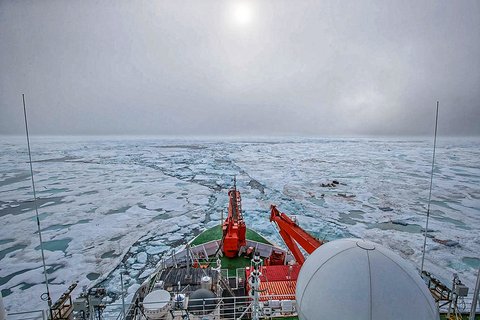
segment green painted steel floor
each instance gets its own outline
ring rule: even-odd
[[[190,245],[194,246],[214,240],[220,240],[222,237],[222,229],[220,225],[211,228],[204,231],[195,238]],[[251,229],[247,229],[246,234],[246,238],[249,240],[255,241],[267,244],[272,244],[259,234]]]
[[[232,277],[236,276],[236,269],[238,268],[242,268],[249,267],[251,264],[251,260],[252,259],[243,257],[229,258],[223,256],[221,259],[222,269],[228,269],[228,277]]]

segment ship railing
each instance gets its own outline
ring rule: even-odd
[[[239,297],[223,297],[207,299],[189,299],[186,308],[182,305],[176,305],[174,301],[158,301],[137,305],[126,305],[125,315],[120,304],[112,304],[108,305],[101,318],[107,320],[142,319],[147,319],[148,313],[143,310],[156,305],[165,305],[163,319],[172,319],[172,316],[179,316],[192,314],[199,318],[230,320],[239,319],[250,319],[253,306],[253,299],[249,296],[241,296]],[[262,295],[260,301],[260,309],[263,318],[272,318],[290,316],[296,316],[296,303],[291,295]],[[129,310],[128,314],[126,310]]]
[[[214,241],[207,242],[190,248],[191,251],[201,257],[206,257],[214,255],[217,251],[220,245],[220,240],[212,240]],[[250,240],[246,239],[246,247],[251,247],[255,248],[255,251],[259,252],[261,256],[266,257],[270,256],[273,250],[279,251],[283,251],[286,253],[288,251],[278,248],[278,246],[273,245]]]
[[[474,297],[474,293],[472,289],[470,287],[469,293],[464,297],[459,297],[457,303],[457,307],[458,311],[462,314],[466,314],[470,312],[473,303]],[[448,312],[448,304],[444,305],[440,307],[440,312],[444,313]],[[480,303],[479,301],[475,307],[475,312],[477,315],[480,314]],[[454,307],[454,303],[452,303],[452,308]]]
[[[160,261],[159,266],[158,264],[157,271],[165,268],[172,267],[178,265],[184,264],[187,260],[187,250],[181,250],[176,252],[172,251],[170,255],[165,255]],[[215,240],[193,247],[191,247],[190,250],[193,255],[201,260],[208,260],[209,255],[213,255],[217,250],[219,246],[219,240]]]
[[[201,263],[215,263],[217,258],[211,256],[218,252],[220,244],[220,240],[213,240],[196,246],[190,247],[190,251],[194,258]],[[179,265],[187,261],[187,250],[181,250],[177,252],[173,251],[169,254],[165,255],[161,260],[157,268],[157,272],[162,269]],[[259,252],[261,256],[266,257],[270,256],[270,255],[275,248],[276,251],[281,250],[277,247],[269,244],[262,243],[255,241],[247,240],[246,247],[254,247],[255,251]]]
[[[5,319],[12,320],[48,320],[47,311],[43,310],[33,310],[35,311],[17,312],[11,313],[7,313],[7,318]]]
[[[474,292],[473,288],[469,288],[469,293],[465,296],[459,296],[455,300],[455,295],[451,288],[433,275],[427,271],[423,271],[421,275],[430,291],[433,297],[436,302],[438,308],[441,313],[448,313],[450,307],[451,311],[455,308],[459,313],[464,314],[469,313],[471,310],[474,298]],[[476,314],[480,313],[480,301],[474,308]]]

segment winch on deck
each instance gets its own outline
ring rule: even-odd
[[[233,258],[237,256],[241,247],[246,245],[246,226],[242,216],[241,201],[241,197],[240,193],[236,188],[236,184],[234,179],[234,187],[228,192],[229,198],[228,215],[223,224],[222,231],[223,231],[222,244],[222,249],[223,253],[226,257]]]

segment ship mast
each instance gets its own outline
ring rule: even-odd
[[[427,208],[426,227],[425,225],[424,237],[423,250],[422,254],[421,269],[420,273],[424,272],[424,263],[426,247],[426,241],[427,237],[428,227],[430,213],[431,195],[432,193],[433,177],[435,160],[436,142],[437,135],[438,119],[439,102],[437,100],[436,112],[435,127],[434,138],[433,155],[431,169],[430,182],[429,195]]]

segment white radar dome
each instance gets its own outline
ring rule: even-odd
[[[439,315],[435,303],[426,285],[416,271],[409,264],[396,254],[382,246],[371,242],[358,239],[342,239],[329,242],[323,245],[311,254],[302,266],[297,282],[296,291],[296,298],[299,311],[299,319],[304,320],[335,319],[363,319],[367,320],[392,319],[408,319],[439,320]]]
[[[170,302],[171,298],[169,292],[165,290],[156,290],[149,293],[143,300],[144,312],[148,319],[164,319],[165,314],[167,313],[170,307]]]

